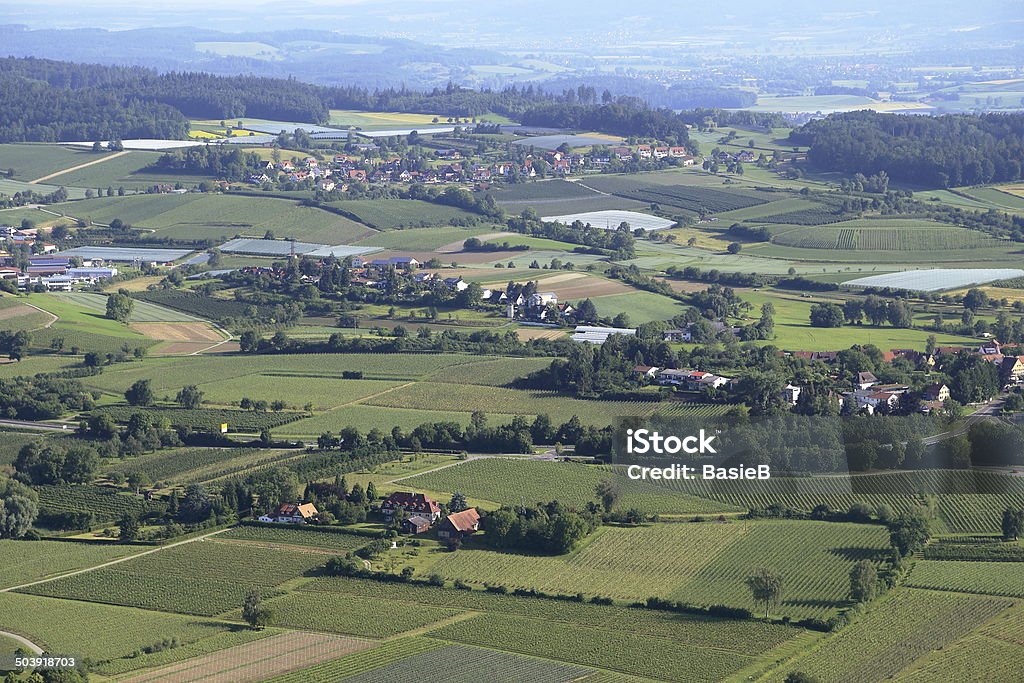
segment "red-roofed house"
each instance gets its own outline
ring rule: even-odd
[[[394,492],[381,505],[380,509],[383,516],[388,519],[392,518],[397,510],[401,509],[412,515],[418,515],[428,518],[432,523],[440,517],[441,512],[439,504],[422,493],[402,492]]]
[[[467,510],[449,515],[441,523],[438,528],[438,538],[447,541],[451,543],[457,540],[461,541],[464,536],[472,534],[479,530],[479,524],[480,518],[479,514],[475,508],[469,508]]]

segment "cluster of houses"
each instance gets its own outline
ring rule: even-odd
[[[664,368],[642,365],[638,365],[633,368],[633,374],[644,381],[651,381],[659,385],[680,388],[687,391],[701,391],[705,389],[720,389],[733,383],[737,380],[708,372],[696,370]]]
[[[610,155],[620,161],[647,160],[660,160],[668,158],[678,159],[683,166],[693,166],[697,160],[694,156],[690,155],[687,149],[681,146],[653,146],[645,144],[641,144],[632,147],[623,145],[611,147],[609,151]],[[594,158],[594,165],[610,164],[611,158]]]
[[[514,177],[524,179],[537,177],[540,160],[544,162],[549,173],[561,176],[582,172],[589,168],[598,169],[617,162],[673,159],[685,166],[692,166],[699,162],[684,146],[620,145],[608,148],[606,152],[586,154],[560,150],[533,150],[522,159],[483,163],[468,160],[462,150],[455,148],[441,148],[433,151],[433,158],[441,163],[432,166],[409,162],[397,153],[379,157],[380,147],[372,142],[352,145],[351,153],[334,155],[329,161],[308,157],[296,162],[291,160],[268,161],[263,169],[247,178],[251,184],[260,185],[272,182],[287,182],[300,183],[310,181],[323,191],[347,191],[350,183],[388,184],[393,182],[442,183],[487,183]]]
[[[442,508],[435,500],[421,493],[399,491],[393,493],[380,504],[379,511],[384,520],[389,523],[401,515],[400,527],[403,534],[417,535],[425,533],[436,527],[438,539],[450,546],[459,544],[465,537],[478,531],[480,527],[480,515],[474,507],[442,517]],[[298,524],[310,524],[316,522],[319,512],[313,503],[289,503],[281,504],[271,512],[260,516],[257,521],[267,523]]]

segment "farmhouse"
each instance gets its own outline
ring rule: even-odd
[[[927,401],[933,401],[944,402],[950,398],[950,391],[948,386],[943,383],[934,383],[924,388],[922,394],[922,398]]]
[[[469,508],[467,510],[449,515],[442,521],[438,528],[438,539],[451,543],[462,540],[464,536],[472,534],[479,530],[479,524],[480,518],[479,514],[475,508]]]
[[[864,371],[866,372],[859,372],[854,383],[857,389],[862,391],[874,386],[874,385],[878,384],[878,379],[873,373]]]
[[[315,506],[311,503],[300,504],[292,503],[282,503],[271,513],[263,515],[258,518],[260,522],[280,523],[303,524],[310,522],[319,514]]]
[[[671,342],[690,342],[692,339],[692,334],[689,329],[673,329],[671,330],[666,330],[663,334],[664,341]]]
[[[403,520],[401,524],[401,529],[403,533],[408,533],[414,535],[424,533],[430,529],[431,524],[431,520],[421,515],[414,515]]]
[[[643,379],[652,379],[657,376],[659,369],[658,367],[642,365],[638,365],[633,368],[634,374]]]
[[[392,519],[398,510],[403,510],[413,516],[418,515],[428,518],[431,522],[435,521],[440,517],[441,511],[439,504],[422,493],[402,492],[394,492],[381,505],[380,510],[382,515],[387,519]]]

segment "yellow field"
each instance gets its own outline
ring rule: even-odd
[[[1010,194],[1020,197],[1024,197],[1024,184],[1020,183],[1015,184],[1003,185],[996,188],[1001,191]]]
[[[369,112],[354,110],[330,110],[330,124],[339,126],[380,127],[417,125],[432,124],[436,115],[410,113],[390,112]],[[437,115],[438,124],[447,123],[445,116]]]
[[[208,131],[202,130],[189,130],[189,137],[199,139],[218,139],[224,137]]]
[[[582,133],[581,135],[587,137],[591,137],[609,141],[610,142],[621,142],[625,139],[620,136],[618,136],[596,132],[591,131],[591,132]]]
[[[1015,301],[1024,300],[1024,290],[1011,288],[1005,288],[989,286],[983,286],[977,288],[986,293],[990,299],[995,299],[1000,300],[1006,298],[1012,305]],[[968,289],[967,288],[947,293],[951,295],[962,295],[967,293]]]

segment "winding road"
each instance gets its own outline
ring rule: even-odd
[[[23,645],[34,654],[43,654],[43,648],[26,638],[18,634],[0,630],[0,637],[5,637],[17,641]]]

